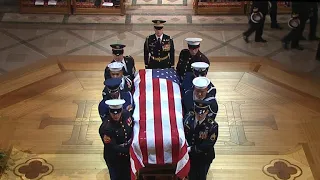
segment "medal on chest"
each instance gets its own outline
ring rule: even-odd
[[[208,130],[204,130],[206,131],[200,131],[199,134],[199,139],[207,139],[208,134]]]

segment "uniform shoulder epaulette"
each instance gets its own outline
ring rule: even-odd
[[[209,117],[208,122],[211,124],[217,124],[215,120],[216,119],[210,118]]]
[[[187,116],[193,116],[194,114],[194,112],[193,111],[189,111],[187,114]]]
[[[189,52],[189,50],[187,49],[184,49],[180,51],[184,52]]]
[[[134,58],[130,55],[128,55],[124,57],[132,59]]]

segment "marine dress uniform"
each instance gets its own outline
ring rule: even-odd
[[[218,136],[218,123],[214,119],[207,116],[209,109],[208,101],[196,101],[194,105],[194,110],[189,112],[184,120],[184,126],[185,134],[188,145],[188,149],[190,161],[190,169],[188,177],[188,180],[205,180],[210,166],[212,162],[215,157],[215,153],[214,146],[217,140]]]
[[[212,86],[210,90],[209,87],[210,81],[208,78],[204,77],[198,77],[194,79],[193,82],[194,87],[190,90],[188,90],[182,100],[184,111],[186,113],[193,110],[195,100],[202,100],[210,102],[209,107],[209,112],[208,116],[214,118],[215,118],[218,112],[218,105],[216,99],[213,95],[212,92],[213,88]]]
[[[179,60],[176,67],[177,74],[179,75],[181,82],[183,82],[187,72],[192,72],[191,65],[192,63],[197,62],[204,62],[210,65],[210,61],[209,60],[204,54],[200,52],[199,47],[200,49],[200,42],[203,40],[200,38],[186,38],[185,41],[187,41],[188,45],[188,49],[185,49],[181,50],[179,57]]]
[[[149,35],[146,39],[144,45],[144,58],[145,68],[148,69],[161,69],[170,68],[174,67],[174,59],[175,54],[174,43],[171,37],[165,34],[163,34],[163,30],[164,24],[167,21],[161,20],[153,20],[154,26],[155,34]]]
[[[194,78],[199,77],[206,77],[207,73],[209,69],[209,64],[202,62],[196,62],[191,64],[192,70],[194,72],[190,72],[186,73],[186,75],[184,81],[183,81],[181,86],[182,88],[182,96],[184,96],[185,92],[193,88],[193,84],[192,82]],[[210,81],[209,87],[210,93],[214,96],[216,96],[216,89],[214,85]]]
[[[123,108],[130,112],[132,114],[135,107],[135,106],[132,95],[130,92],[126,91],[122,91],[120,90],[121,78],[112,78],[108,79],[104,82],[105,86],[105,87],[102,93],[103,94],[103,98],[100,102],[98,108],[99,114],[103,122],[107,116],[109,112],[109,107],[105,102],[106,100],[115,99],[124,99],[125,101]]]
[[[119,62],[123,64],[123,75],[129,77],[130,80],[133,81],[135,75],[135,71],[136,72],[134,59],[130,56],[124,56],[124,49],[126,46],[127,45],[119,44],[113,44],[109,45],[112,47],[112,53],[114,57],[114,59],[110,62]],[[109,69],[107,66],[105,69],[105,75],[104,73],[105,79],[106,79],[110,78],[110,74]]]
[[[133,121],[130,113],[122,108],[122,106],[125,102],[125,100],[119,99],[114,99],[105,101],[110,108],[110,112],[107,118],[107,120],[103,122],[99,129],[99,133],[102,141],[104,145],[104,158],[109,170],[110,178],[112,180],[130,180],[130,165],[129,148],[131,144],[132,140],[133,125]]]
[[[122,78],[122,81],[120,85],[120,90],[125,91],[129,91],[131,92],[133,87],[132,85],[132,81],[128,77],[123,75],[123,64],[119,62],[113,62],[108,65],[108,67],[110,71],[110,77],[113,78]]]

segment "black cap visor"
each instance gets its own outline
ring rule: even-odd
[[[188,45],[188,48],[191,49],[196,49],[200,47],[200,45]]]
[[[164,28],[159,26],[155,26],[153,27],[157,30],[160,30]]]
[[[207,72],[207,69],[195,70],[194,68],[193,72],[196,77],[202,76],[202,77],[206,76]]]
[[[112,51],[114,55],[118,56],[123,54],[124,52],[124,50],[122,49],[113,49]]]
[[[117,114],[121,113],[123,108],[119,108],[121,109],[109,109],[109,112],[112,114]]]

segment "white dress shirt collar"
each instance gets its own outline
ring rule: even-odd
[[[160,42],[162,42],[163,34],[160,36]],[[156,35],[154,36],[156,36],[156,40],[158,40],[159,37]]]

